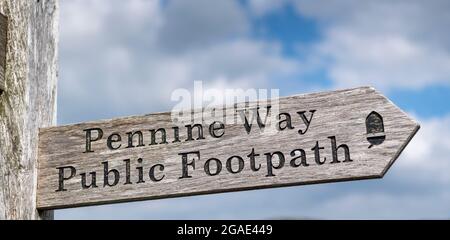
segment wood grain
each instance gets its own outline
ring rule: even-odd
[[[0,95],[5,89],[5,80],[6,60],[7,38],[8,20],[6,16],[0,13]]]
[[[298,95],[279,99],[279,113],[291,113],[293,129],[277,131],[276,125],[267,125],[265,131],[261,132],[255,123],[249,135],[243,124],[225,123],[225,132],[222,137],[215,138],[208,131],[210,122],[202,122],[200,114],[195,115],[193,123],[203,123],[205,139],[187,141],[187,131],[182,129],[185,124],[177,124],[173,122],[170,113],[161,113],[55,127],[44,128],[39,131],[39,163],[37,207],[41,209],[53,209],[141,200],[175,197],[276,187],[375,178],[379,178],[383,176],[418,130],[418,124],[373,88],[369,87],[328,92]],[[367,139],[366,118],[374,110],[383,117],[385,139],[383,143],[371,147]],[[149,129],[167,128],[167,144],[150,145]],[[144,147],[126,148],[127,144],[126,133],[139,130],[144,133]],[[114,187],[104,186],[104,164],[107,160],[108,170],[115,169],[119,172],[120,178],[119,183]],[[86,151],[86,129],[101,128],[103,132],[102,140],[92,142],[91,152]],[[64,182],[65,191],[59,191],[59,168],[69,166],[76,168],[76,175]],[[200,158],[189,154],[188,162],[195,158],[195,168],[187,167],[190,178],[183,178],[182,159],[181,153],[191,152],[200,151]],[[302,148],[306,155],[306,164],[297,167],[291,166],[291,151]],[[90,172],[96,172],[96,188],[82,189],[80,174],[87,173],[87,182],[91,183]],[[344,148],[340,148],[336,151],[339,162],[333,163],[333,136],[337,145],[347,144],[351,161],[346,161]],[[210,176],[206,173],[205,164],[210,157],[221,161],[221,171],[217,176],[217,160],[209,161],[214,176]],[[154,168],[157,178],[165,178],[156,182],[150,179],[148,173],[150,168],[158,164],[165,166],[163,171],[158,167]],[[169,130],[175,126],[180,126],[180,142],[171,143],[174,139]],[[252,170],[249,156],[253,148],[258,155],[254,168],[261,168],[257,171]],[[309,119],[312,110],[315,110],[308,129],[299,112],[305,112]],[[136,168],[141,166],[144,170],[145,183],[139,183],[139,175]],[[110,138],[112,147],[119,150],[112,150],[107,147],[107,138],[115,133],[123,137],[121,142],[116,135]],[[285,165],[279,168],[280,162],[275,152],[282,152],[285,157]],[[319,162],[326,161],[318,165],[314,149],[318,143],[321,148]],[[240,115],[235,108],[228,108],[224,110],[238,119]],[[129,159],[131,171],[130,179],[126,179],[127,168],[124,159]],[[236,157],[231,159],[229,166],[226,160],[233,156],[242,156],[242,161]],[[292,164],[297,165],[301,163],[300,158]],[[63,176],[68,178],[71,172],[67,171]],[[89,139],[96,139],[100,136],[92,135]],[[132,144],[139,145],[137,137]],[[142,164],[137,162],[137,158],[142,158]],[[113,173],[108,180],[113,183]],[[268,161],[269,155],[274,155],[272,160]],[[257,103],[249,103],[248,108],[253,106]],[[221,135],[220,129],[215,135]],[[262,110],[265,104],[261,103]]]
[[[38,128],[50,126],[56,124],[57,52],[58,24],[58,0],[27,1],[13,0],[0,0],[0,12],[7,17],[8,40],[6,46],[6,68],[4,72],[4,82],[7,88],[0,97],[0,219],[50,219],[54,216],[52,211],[37,211],[36,206],[37,172]],[[2,29],[0,35],[0,43],[4,41],[3,23],[5,18],[0,17]],[[5,58],[0,58],[1,66]]]

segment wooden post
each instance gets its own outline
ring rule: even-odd
[[[0,101],[0,219],[53,219],[53,211],[37,212],[36,207],[38,128],[54,125],[56,121],[57,58],[58,24],[58,17],[59,7],[58,0],[0,0],[0,13],[6,17],[6,21],[0,21],[4,26],[0,29],[7,29],[7,38],[6,45],[0,47],[6,49],[6,55],[0,62],[5,62],[4,77],[2,82]]]

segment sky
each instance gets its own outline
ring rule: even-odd
[[[61,0],[60,5],[59,80],[58,89],[58,125],[171,110],[175,103],[171,99],[171,93],[178,88],[192,89],[195,81],[203,81],[204,87],[217,89],[236,88],[275,88],[280,90],[280,96],[372,85],[421,123],[421,129],[383,179],[336,183],[178,198],[60,210],[55,212],[55,219],[316,219],[450,219],[450,30],[450,1],[444,0],[373,1],[349,0],[334,1],[316,0],[177,0]]]

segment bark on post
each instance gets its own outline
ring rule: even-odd
[[[7,61],[4,73],[4,89],[0,97],[0,219],[53,219],[53,211],[38,212],[36,208],[37,168],[38,129],[56,124],[57,55],[58,29],[58,17],[59,7],[58,0],[0,0],[0,13],[7,17],[7,30],[6,59],[0,59],[0,61]]]

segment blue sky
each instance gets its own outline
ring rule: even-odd
[[[58,98],[58,124],[62,124],[170,110],[175,103],[170,101],[171,92],[178,88],[192,89],[194,81],[201,80],[209,88],[278,88],[282,96],[308,92],[370,85],[376,87],[400,107],[419,120],[422,128],[384,179],[253,191],[62,210],[56,211],[56,219],[230,219],[314,218],[327,219],[399,219],[450,218],[450,52],[450,34],[447,29],[450,22],[450,5],[448,1],[361,1],[353,0],[331,1],[282,0],[278,1],[252,0],[191,0],[187,1],[129,0],[73,0],[61,2],[60,37],[60,66]]]

